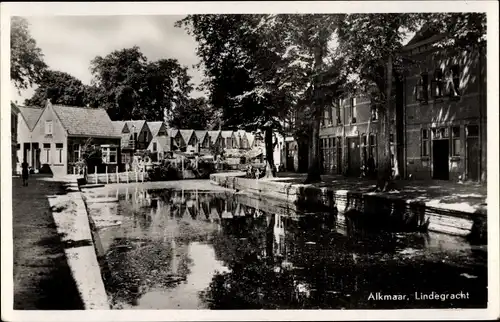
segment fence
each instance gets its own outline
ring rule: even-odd
[[[88,184],[96,183],[94,184],[102,183],[106,184],[113,183],[122,183],[139,182],[143,182],[148,180],[148,176],[146,172],[146,168],[144,167],[138,171],[127,171],[119,172],[118,167],[114,167],[114,172],[108,171],[108,167],[105,167],[105,173],[99,173],[98,169],[94,169],[93,173],[86,172],[86,180]]]

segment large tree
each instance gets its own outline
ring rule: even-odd
[[[182,104],[173,108],[171,118],[168,120],[169,126],[180,129],[184,129],[205,130],[213,127],[214,117],[215,117],[213,109],[209,106],[206,98],[201,97],[199,98],[192,98],[188,100],[187,104]]]
[[[279,15],[277,21],[280,28],[273,27],[284,35],[287,62],[285,75],[288,82],[294,84],[294,109],[302,111],[302,119],[307,119],[306,126],[306,134],[309,139],[309,168],[306,183],[321,182],[319,138],[319,130],[325,107],[331,105],[333,100],[341,95],[346,77],[346,71],[343,64],[344,60],[336,45],[335,38],[335,33],[342,18],[342,15],[322,14],[302,14],[300,15]]]
[[[10,41],[11,47],[11,69],[10,71],[11,79],[18,90],[25,89],[37,83],[42,75],[45,68],[47,67],[43,59],[43,54],[41,50],[37,45],[35,40],[32,37],[29,30],[29,25],[26,19],[19,17],[12,17],[11,22],[11,37]]]
[[[348,67],[352,74],[356,74],[358,78],[353,78],[354,83],[352,87],[354,92],[360,92],[369,94],[374,107],[380,116],[378,135],[378,189],[386,190],[390,181],[392,171],[391,160],[391,129],[395,115],[394,92],[392,87],[394,71],[403,66],[402,58],[399,54],[405,40],[411,32],[415,31],[422,23],[418,14],[410,14],[392,13],[390,14],[350,14],[345,16],[338,33],[341,47],[347,59]],[[394,150],[394,161],[397,169],[397,154]],[[396,133],[394,131],[395,147],[397,143]]]
[[[225,127],[235,128],[240,127],[250,131],[260,129],[265,131],[267,169],[266,176],[272,176],[274,171],[272,131],[280,128],[280,115],[286,107],[286,92],[278,77],[278,71],[282,66],[279,51],[284,49],[281,43],[276,40],[276,33],[270,33],[264,15],[191,15],[178,22],[178,26],[183,26],[194,36],[198,43],[197,54],[201,59],[205,72],[205,86],[209,90],[211,106],[221,110],[222,122]]]
[[[92,90],[99,104],[107,110],[112,120],[144,119],[148,121],[156,121],[163,120],[165,110],[171,109],[173,104],[178,104],[187,100],[192,88],[187,70],[174,59],[165,59],[149,62],[137,46],[130,48],[114,51],[104,57],[98,56],[91,62],[91,71],[93,76],[92,85]]]
[[[38,87],[32,97],[26,100],[25,104],[29,106],[38,106],[43,107],[49,98],[53,104],[57,104],[73,106],[85,106],[87,97],[86,93],[87,87],[78,79],[67,73],[53,70],[45,70],[41,78],[38,82]]]

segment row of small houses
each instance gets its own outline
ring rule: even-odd
[[[19,172],[21,163],[25,160],[34,171],[49,168],[51,172],[57,175],[71,174],[74,170],[77,162],[82,159],[84,146],[89,144],[100,147],[103,160],[109,171],[124,171],[126,164],[130,164],[137,151],[149,151],[153,161],[163,159],[169,151],[189,152],[207,154],[215,144],[224,149],[238,149],[249,150],[262,143],[261,137],[245,131],[219,131],[171,129],[163,122],[147,122],[143,120],[121,121],[111,121],[106,111],[101,108],[92,109],[88,108],[66,106],[51,104],[49,100],[44,108],[26,107],[12,105],[12,164],[14,172]]]

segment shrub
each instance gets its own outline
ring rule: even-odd
[[[197,173],[197,177],[201,179],[208,179],[210,175],[211,174],[215,172],[215,166],[214,162],[210,160],[200,159],[198,162]]]
[[[148,171],[148,176],[151,181],[160,181],[177,180],[181,180],[182,176],[180,168],[173,162],[169,160],[164,160],[164,162],[158,165],[153,166],[153,168]]]

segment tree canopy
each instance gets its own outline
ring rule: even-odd
[[[29,25],[26,19],[19,17],[12,17],[11,22],[11,37],[10,41],[11,49],[11,69],[10,71],[11,79],[18,90],[25,89],[37,83],[40,79],[46,67],[41,49],[37,46],[36,42],[32,37],[29,31]]]
[[[26,100],[25,104],[29,106],[38,106],[43,107],[49,98],[53,104],[57,104],[73,106],[85,106],[88,98],[87,91],[87,87],[78,79],[67,73],[58,71],[45,70],[38,82],[38,87],[32,97]]]
[[[161,59],[157,61],[148,61],[138,46],[115,51],[103,57],[97,56],[91,63],[91,71],[93,76],[92,85],[92,92],[100,106],[106,109],[112,120],[144,119],[148,121],[164,120],[165,111],[171,109],[173,104],[177,105],[186,101],[193,88],[186,67],[181,66],[176,59]]]
[[[204,130],[213,128],[214,124],[216,121],[216,116],[212,108],[208,104],[207,99],[203,97],[197,98],[190,98],[187,103],[175,107],[172,111],[170,119],[168,121],[169,126],[179,129],[185,129]]]

